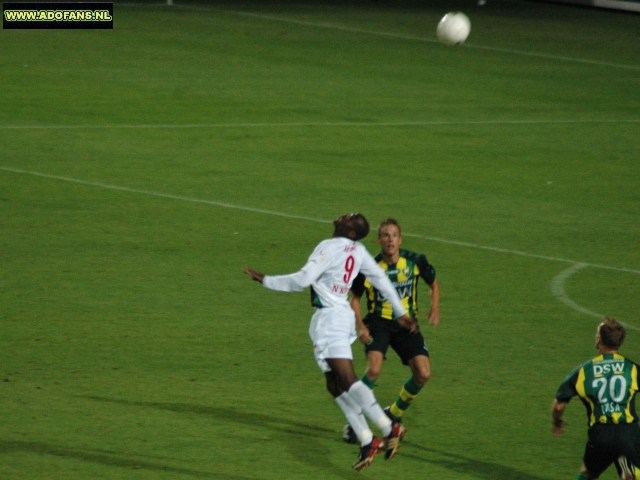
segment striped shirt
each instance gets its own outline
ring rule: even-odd
[[[617,354],[603,354],[579,366],[568,375],[559,388],[556,395],[557,401],[564,403],[569,402],[574,396],[578,396],[586,407],[589,427],[598,424],[618,424],[637,423],[638,419],[635,407],[635,396],[638,391],[639,380],[638,365],[622,356]]]
[[[395,288],[405,308],[410,316],[417,318],[418,312],[418,279],[422,278],[428,285],[432,285],[436,278],[436,273],[434,268],[428,261],[425,255],[416,253],[401,249],[398,261],[392,265],[386,264],[380,252],[374,259],[383,270]],[[366,291],[368,310],[369,314],[386,319],[393,319],[391,306],[378,289],[363,275],[359,275],[354,281],[352,288],[354,295],[361,298]]]

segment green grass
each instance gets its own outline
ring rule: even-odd
[[[0,332],[0,477],[10,479],[98,479],[129,478],[304,479],[421,477],[438,479],[551,480],[576,477],[586,439],[584,411],[578,401],[568,407],[569,431],[559,439],[549,435],[549,407],[559,383],[572,368],[594,354],[593,337],[598,318],[561,303],[562,297],[593,313],[613,315],[632,327],[622,352],[640,361],[640,173],[639,16],[534,2],[492,0],[482,9],[473,2],[215,2],[176,6],[115,4],[113,31],[0,31]],[[406,248],[424,252],[436,267],[442,290],[440,327],[423,326],[432,355],[433,377],[406,415],[407,439],[398,457],[357,474],[349,469],[357,451],[339,440],[344,418],[326,391],[308,342],[309,294],[277,294],[260,288],[240,272],[247,265],[271,274],[298,270],[319,240],[331,235],[329,220],[354,209],[364,212],[373,224],[390,215],[402,222]],[[463,48],[448,48],[435,42],[435,24],[449,10],[464,10],[472,20],[472,34]],[[392,402],[408,372],[391,353],[375,393],[383,404]],[[577,263],[590,264],[561,283],[565,297],[553,294],[554,278]],[[365,368],[360,346],[353,346],[358,372]],[[364,242],[375,253],[374,236]],[[600,478],[616,479],[613,469]]]

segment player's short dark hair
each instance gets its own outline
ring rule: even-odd
[[[398,229],[399,234],[401,234],[401,228],[398,222],[398,221],[393,218],[387,218],[380,223],[378,227],[378,237],[380,237],[384,228],[390,225],[395,225]]]
[[[618,350],[622,345],[626,336],[626,330],[623,325],[611,317],[607,317],[604,322],[600,324],[598,332],[600,336],[601,343],[606,347],[613,350]]]
[[[335,228],[334,233],[334,237],[344,237],[358,241],[365,238],[368,235],[370,228],[368,221],[362,214],[358,213],[344,214],[333,222]]]

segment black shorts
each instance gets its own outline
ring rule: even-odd
[[[429,357],[429,352],[421,332],[413,333],[404,328],[396,321],[383,319],[379,317],[367,316],[364,320],[364,324],[369,330],[372,340],[368,345],[365,345],[365,353],[372,351],[377,351],[382,352],[385,356],[389,346],[398,354],[403,364],[408,365],[409,361],[418,355],[423,355]]]
[[[640,426],[636,423],[630,424],[597,424],[589,428],[588,439],[583,460],[586,467],[593,478],[597,478],[613,463],[621,456],[625,456],[627,460],[637,467],[640,466]]]

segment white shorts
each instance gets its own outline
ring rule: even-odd
[[[313,344],[314,355],[320,369],[325,373],[331,371],[326,359],[353,359],[351,345],[357,338],[355,326],[355,315],[353,311],[350,307],[330,307],[326,308],[319,308],[312,317],[309,329],[309,334]]]

